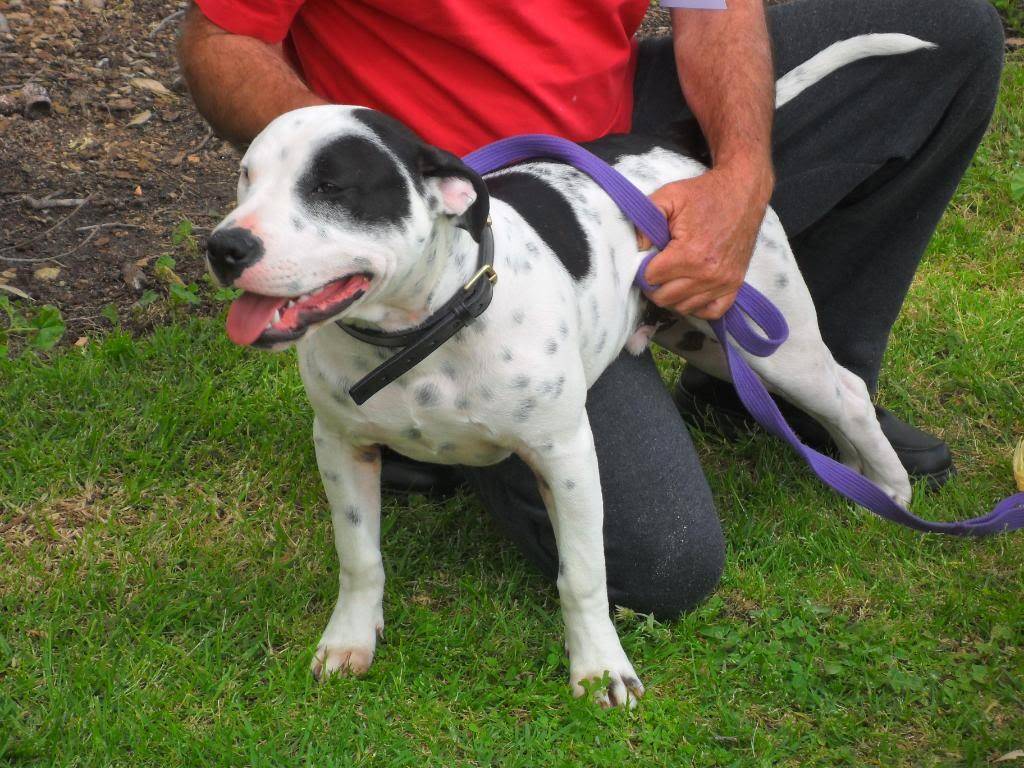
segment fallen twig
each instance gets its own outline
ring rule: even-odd
[[[60,254],[52,259],[54,260],[68,256],[82,248],[86,244],[101,230],[97,229],[92,229],[86,237],[78,244],[72,248]]]
[[[37,210],[42,210],[52,208],[63,208],[80,206],[85,203],[85,198],[57,198],[49,197],[38,199],[28,195],[23,195],[22,200],[30,207]]]
[[[19,257],[11,257],[0,255],[0,260],[13,263],[37,263],[41,262],[54,261],[55,257],[46,256],[42,257],[25,258]],[[62,266],[67,266],[58,262],[56,262]]]
[[[210,141],[214,136],[212,130],[209,130],[204,138],[191,152],[196,153],[203,149]]]
[[[162,19],[147,36],[152,39],[162,30],[162,28],[172,21],[184,15],[186,9],[179,9]]]
[[[96,230],[106,228],[145,229],[144,226],[121,222],[105,222],[102,223],[87,225],[76,228],[75,232],[82,232],[90,230]]]
[[[46,236],[78,213],[92,198],[92,193],[82,200],[79,205],[49,228],[38,234],[21,242],[0,249],[0,254],[12,250],[19,249],[41,238]],[[17,259],[0,255],[0,259],[11,261],[27,261],[24,259]]]

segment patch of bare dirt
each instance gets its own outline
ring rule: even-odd
[[[111,303],[136,330],[149,324],[160,314],[128,312],[146,288],[162,288],[152,268],[156,257],[170,249],[170,234],[181,219],[191,220],[200,234],[220,217],[232,198],[237,157],[229,145],[212,136],[193,109],[174,60],[174,45],[183,3],[148,0],[137,2],[6,0],[0,25],[0,98],[15,103],[26,84],[45,88],[53,103],[48,115],[34,119],[19,113],[0,116],[0,282],[28,294],[35,304],[53,304],[61,308],[68,326],[66,344],[111,322],[100,311]],[[199,279],[204,268],[197,254],[186,260],[177,252],[175,271],[187,282]]]

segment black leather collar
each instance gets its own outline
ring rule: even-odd
[[[361,405],[372,396],[423,360],[459,331],[485,311],[491,301],[497,275],[493,267],[494,253],[493,235],[489,220],[480,232],[477,270],[467,283],[447,302],[419,325],[403,331],[387,332],[350,326],[339,320],[336,324],[352,337],[378,347],[403,348],[352,386],[348,392],[355,403]]]

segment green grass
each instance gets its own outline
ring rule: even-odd
[[[225,340],[220,321],[198,319],[164,327],[142,341],[114,333],[84,349],[0,363],[0,759],[2,764],[51,766],[638,765],[982,765],[1024,745],[1024,615],[1020,534],[972,543],[918,535],[877,520],[822,489],[790,455],[764,436],[731,446],[709,436],[698,440],[724,520],[731,551],[719,593],[693,614],[665,626],[624,612],[617,618],[624,645],[649,687],[636,712],[602,711],[569,697],[556,595],[494,532],[474,499],[386,501],[384,513],[388,635],[367,679],[313,684],[306,667],[334,600],[337,568],[309,435],[311,417],[292,358],[240,351]],[[1013,490],[1008,458],[1024,427],[1024,227],[1007,182],[1024,153],[1024,62],[1008,69],[999,118],[930,251],[896,332],[883,383],[884,402],[951,440],[962,475],[935,497],[917,499],[914,510],[931,519],[973,516]]]

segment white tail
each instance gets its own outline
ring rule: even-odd
[[[920,50],[937,48],[935,44],[905,34],[891,33],[861,35],[834,43],[780,78],[776,86],[776,108],[781,107],[805,90],[841,67],[864,58],[901,54]]]

